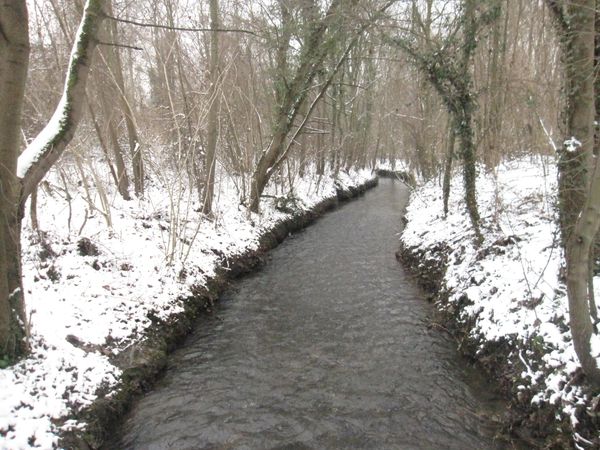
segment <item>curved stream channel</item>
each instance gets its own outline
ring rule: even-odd
[[[328,214],[307,229],[289,239],[271,253],[270,261],[262,270],[235,283],[211,315],[202,319],[184,347],[172,355],[165,377],[154,390],[139,401],[124,424],[116,448],[145,449],[500,449],[508,446],[493,439],[497,427],[488,418],[505,406],[493,398],[492,390],[456,352],[454,343],[445,335],[426,326],[433,307],[395,259],[402,213],[408,198],[407,189],[399,182],[382,179],[378,188]]]

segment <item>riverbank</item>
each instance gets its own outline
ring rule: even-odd
[[[478,248],[473,246],[474,238],[462,198],[461,176],[453,177],[448,218],[443,217],[441,189],[435,180],[413,191],[406,216],[408,224],[401,238],[401,248],[398,255],[430,294],[441,314],[439,326],[450,330],[457,339],[459,348],[489,372],[512,401],[506,418],[509,428],[534,448],[600,448],[600,396],[586,388],[574,351],[568,325],[568,308],[564,283],[560,277],[563,258],[558,243],[556,204],[556,172],[553,160],[521,161],[504,164],[493,174],[480,174],[477,182],[484,243]],[[600,355],[600,339],[596,334],[592,342],[593,354]]]
[[[125,413],[132,399],[149,388],[166,365],[166,355],[179,345],[192,328],[195,318],[204,311],[209,310],[228,280],[258,267],[265,252],[336,205],[338,201],[358,195],[378,183],[370,171],[358,171],[333,177],[329,175],[296,180],[293,198],[274,189],[268,190],[260,215],[250,214],[239,203],[234,183],[222,181],[217,191],[218,205],[212,220],[199,220],[194,204],[180,194],[157,189],[148,191],[145,200],[126,202],[112,195],[110,208],[93,207],[84,192],[64,192],[49,183],[40,192],[37,205],[42,213],[38,232],[27,223],[23,235],[24,281],[31,327],[31,356],[8,369],[0,370],[0,440],[2,449],[53,448],[59,446],[67,448],[99,448],[109,427]]]

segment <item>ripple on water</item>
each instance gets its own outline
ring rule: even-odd
[[[499,404],[486,400],[489,386],[472,380],[476,375],[468,368],[445,336],[426,328],[430,306],[394,259],[402,211],[408,196],[406,188],[398,182],[381,180],[380,187],[320,219],[317,223],[273,251],[269,264],[259,273],[241,280],[223,299],[211,317],[204,318],[185,346],[172,356],[166,376],[155,390],[140,400],[124,424],[118,448],[137,449],[403,449],[502,449],[503,445],[494,441],[494,424],[485,419]]]

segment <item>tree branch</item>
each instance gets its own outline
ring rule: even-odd
[[[97,41],[98,46],[99,45],[110,46],[121,48],[125,48],[134,50],[143,51],[143,48],[125,44],[114,43],[110,42]]]
[[[101,9],[103,0],[87,0],[82,18],[73,44],[62,97],[52,117],[45,127],[27,147],[19,157],[17,167],[17,176],[21,179],[22,187],[20,204],[22,208],[27,198],[62,154],[72,138],[83,113],[83,108],[85,96],[85,88],[94,49],[97,43],[96,38],[97,31],[103,18]]]
[[[142,27],[163,29],[175,31],[190,32],[212,32],[239,33],[247,34],[259,37],[258,34],[250,30],[233,28],[219,28],[215,29],[207,28],[183,27],[149,23],[143,22],[136,20],[123,19],[114,17],[104,13],[104,17],[118,22]]]

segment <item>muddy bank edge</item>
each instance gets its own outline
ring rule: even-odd
[[[417,246],[406,246],[402,241],[396,257],[426,292],[430,301],[434,303],[438,313],[435,320],[456,339],[459,351],[487,373],[490,379],[495,381],[501,394],[509,401],[509,406],[503,418],[503,433],[514,436],[526,443],[527,448],[560,449],[570,449],[575,448],[572,437],[576,433],[580,436],[587,436],[592,440],[598,425],[597,420],[585,413],[585,408],[582,404],[578,428],[574,430],[568,418],[561,416],[559,406],[548,403],[534,405],[531,401],[535,393],[533,389],[523,389],[522,373],[528,369],[519,356],[525,349],[536,357],[528,363],[533,366],[542,367],[543,349],[535,348],[535,342],[526,343],[513,341],[508,337],[495,342],[488,341],[482,342],[473,337],[474,321],[461,319],[463,310],[471,304],[465,294],[464,301],[452,302],[448,300],[452,292],[445,287],[444,278],[449,262],[450,249],[442,242],[434,247],[424,248]],[[575,384],[581,383],[581,376],[576,376],[569,382]]]

